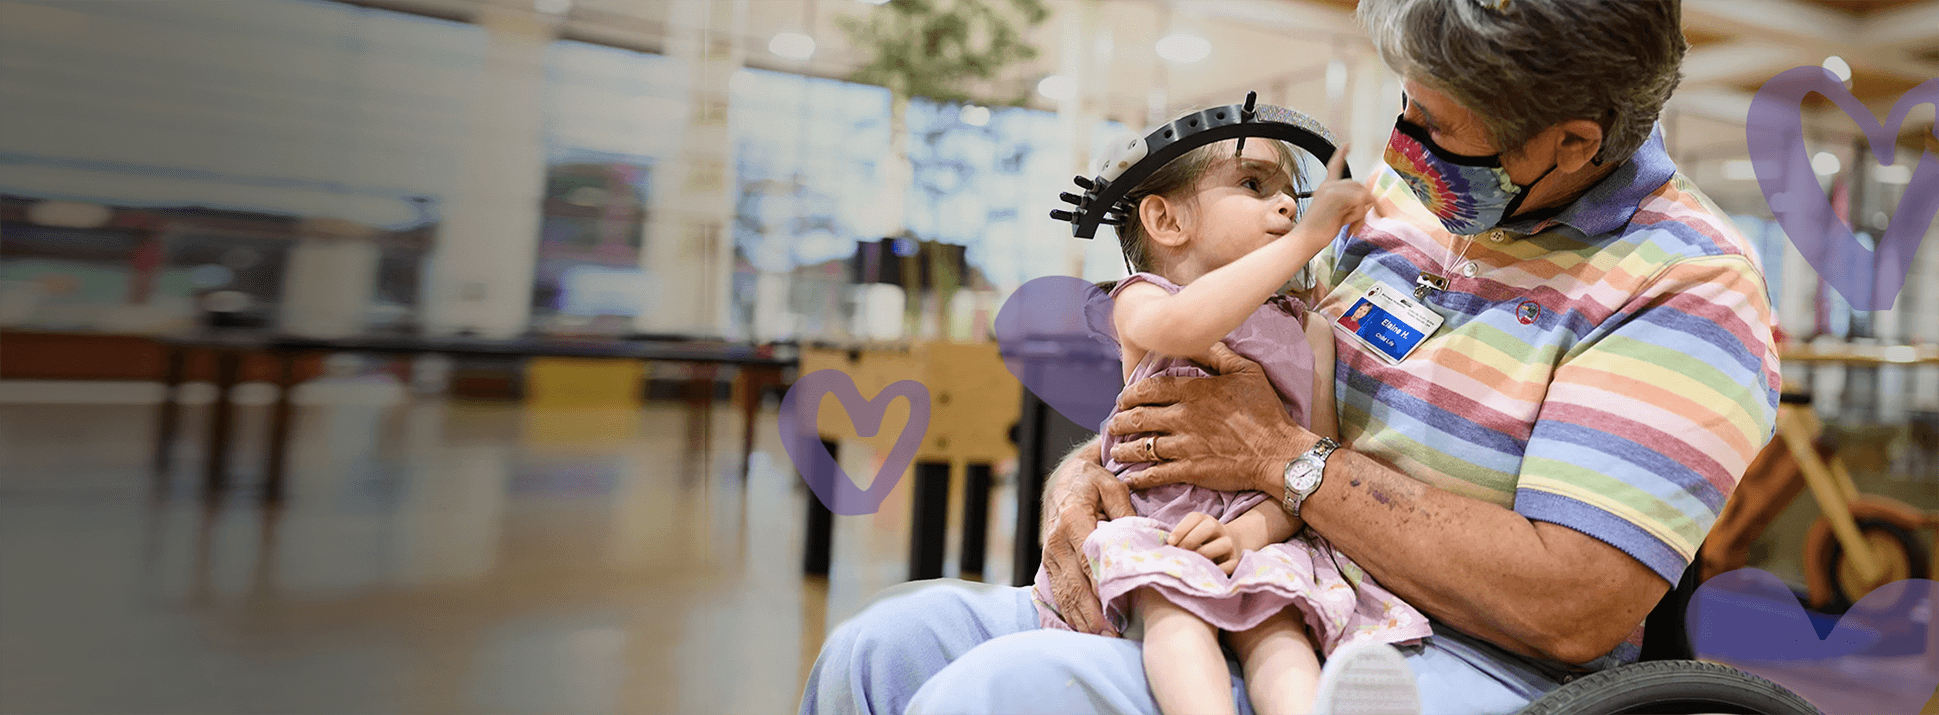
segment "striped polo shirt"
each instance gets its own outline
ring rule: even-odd
[[[1773,433],[1780,385],[1779,364],[1771,333],[1773,318],[1757,254],[1720,210],[1675,169],[1658,132],[1627,162],[1572,205],[1552,217],[1466,237],[1449,234],[1390,168],[1369,181],[1388,218],[1370,216],[1362,231],[1336,240],[1314,263],[1318,310],[1335,320],[1376,282],[1411,294],[1423,269],[1449,277],[1449,286],[1423,300],[1446,322],[1402,361],[1390,365],[1346,337],[1337,322],[1336,388],[1342,444],[1435,487],[1513,509],[1528,518],[1567,526],[1617,547],[1675,584],[1714,522],[1737,481]]]

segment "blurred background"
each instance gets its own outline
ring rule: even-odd
[[[1050,462],[1086,433],[1028,395],[1003,364],[991,327],[1004,302],[1024,281],[1056,274],[1103,281],[1124,275],[1115,240],[1080,241],[1045,214],[1106,143],[1190,109],[1259,98],[1310,114],[1350,142],[1352,171],[1373,174],[1399,108],[1400,88],[1352,21],[1350,0],[3,0],[0,4],[0,610],[0,710],[7,712],[519,712],[775,713],[792,711],[823,635],[888,585],[943,574],[1011,584],[1035,571],[1035,488]],[[1824,440],[1862,492],[1939,509],[1939,248],[1926,241],[1893,308],[1860,312],[1823,284],[1775,223],[1750,168],[1743,130],[1753,92],[1775,73],[1806,64],[1830,68],[1882,119],[1902,93],[1939,75],[1939,3],[1932,0],[1685,0],[1686,77],[1661,120],[1671,155],[1759,248],[1786,335],[1786,381],[1812,393]],[[797,376],[827,366],[851,371],[866,395],[907,376],[929,384],[937,409],[917,465],[873,515],[832,518],[800,483],[775,425],[779,396]],[[1898,126],[1897,164],[1880,166],[1855,121],[1815,96],[1804,113],[1813,166],[1832,202],[1868,247],[1889,222],[1921,153],[1939,151],[1930,104]],[[1803,587],[1816,565],[1802,553],[1819,506],[1807,495],[1783,510],[1751,548],[1751,563]],[[893,435],[858,435],[830,408],[822,435],[857,480],[874,473]],[[1922,565],[1931,536],[1901,546]]]

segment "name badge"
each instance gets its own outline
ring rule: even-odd
[[[1336,322],[1337,327],[1345,330],[1353,340],[1391,365],[1403,360],[1440,327],[1445,319],[1403,293],[1383,284],[1376,283],[1363,297],[1352,303]]]

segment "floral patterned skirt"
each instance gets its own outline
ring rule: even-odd
[[[1246,631],[1288,607],[1298,609],[1323,656],[1348,643],[1414,643],[1432,633],[1427,617],[1375,583],[1357,565],[1308,530],[1290,541],[1243,554],[1234,574],[1228,576],[1210,560],[1193,551],[1165,544],[1170,529],[1163,522],[1143,517],[1127,517],[1100,524],[1082,546],[1108,617],[1122,629],[1130,622],[1131,593],[1147,586],[1215,627],[1228,632]],[[1070,629],[1055,610],[1046,573],[1039,569],[1035,592],[1041,623],[1046,628]]]

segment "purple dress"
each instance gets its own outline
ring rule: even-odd
[[[1222,492],[1180,483],[1132,493],[1131,501],[1138,515],[1101,523],[1083,546],[1107,616],[1122,630],[1127,625],[1133,591],[1148,586],[1215,627],[1228,632],[1249,630],[1287,607],[1298,608],[1323,654],[1350,642],[1407,643],[1431,634],[1426,617],[1377,585],[1351,560],[1333,550],[1322,538],[1306,530],[1289,541],[1245,553],[1232,576],[1198,553],[1164,544],[1171,530],[1190,512],[1205,512],[1227,523],[1255,507],[1281,508],[1262,492]],[[1314,356],[1304,334],[1305,307],[1285,296],[1274,296],[1222,341],[1235,352],[1260,364],[1292,419],[1308,426],[1314,380]],[[1209,374],[1188,360],[1148,352],[1127,379],[1127,385],[1152,376],[1201,376]],[[1035,597],[1043,627],[1069,629],[1054,607],[1046,571],[1038,570]],[[1113,445],[1142,437],[1119,438],[1106,434],[1102,443],[1106,467],[1121,478],[1147,467],[1144,463],[1122,464],[1108,458]],[[1154,274],[1137,273],[1118,284],[1111,296],[1138,282],[1149,282],[1175,294],[1181,288]]]

